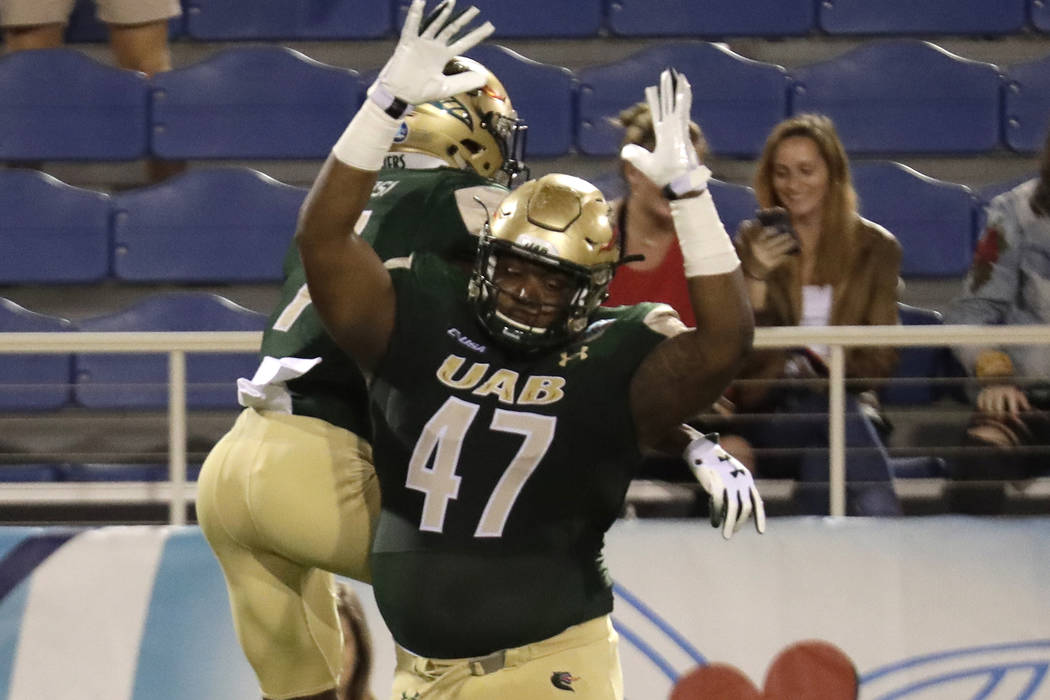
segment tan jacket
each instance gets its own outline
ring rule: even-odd
[[[849,271],[833,289],[829,325],[896,325],[898,321],[897,301],[901,255],[901,248],[894,236],[878,224],[862,219],[857,231],[857,241],[849,260],[843,261]],[[767,282],[768,292],[766,309],[756,314],[756,327],[799,325],[802,313],[802,297],[799,260],[797,256],[772,272]],[[852,348],[846,351],[845,365],[847,378],[878,379],[889,377],[897,365],[897,351],[891,347]],[[784,377],[785,362],[789,353],[786,349],[754,351],[738,377],[751,379]],[[754,221],[743,224],[736,240],[736,247],[744,269],[753,269],[751,242],[762,229]],[[761,401],[766,391],[738,391],[734,398],[745,409]],[[855,381],[848,385],[851,390],[870,389],[879,382]]]

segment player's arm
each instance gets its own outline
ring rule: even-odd
[[[697,328],[664,340],[644,359],[631,381],[631,407],[640,446],[656,448],[677,425],[690,419],[714,403],[732,380],[751,344],[754,322],[736,252],[714,207],[706,182],[711,172],[699,164],[688,137],[688,127],[691,92],[687,79],[670,68],[662,72],[659,86],[647,88],[646,96],[653,115],[656,146],[652,153],[638,146],[625,146],[622,156],[660,186],[671,200],[671,209],[682,253]]]
[[[296,238],[312,301],[332,338],[365,368],[373,368],[384,352],[393,329],[396,307],[392,281],[382,262],[365,240],[352,231],[365,207],[383,160],[400,126],[402,115],[413,105],[481,87],[486,77],[470,72],[447,76],[442,72],[449,59],[470,49],[494,30],[488,21],[457,40],[457,34],[478,14],[475,7],[453,16],[454,0],[445,0],[423,21],[424,0],[413,0],[394,53],[368,91],[368,97],[332,150],[301,208]]]

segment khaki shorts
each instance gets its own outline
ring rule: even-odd
[[[372,466],[370,445],[350,432],[315,418],[245,409],[231,430],[214,446],[204,463],[198,482],[197,513],[201,528],[221,565],[227,585],[234,624],[243,651],[255,671],[265,697],[276,699],[315,694],[334,687],[342,664],[342,638],[335,607],[333,572],[366,582],[370,579],[368,558],[379,509],[379,485]]]
[[[623,700],[622,674],[618,652],[618,636],[612,626],[610,617],[606,615],[572,627],[551,638],[517,648],[504,650],[482,657],[467,659],[432,659],[418,656],[398,646],[395,678],[391,696],[392,700],[408,698],[415,700],[567,700]]]
[[[142,24],[171,18],[181,14],[180,0],[95,0],[97,17],[107,24],[130,25]],[[0,26],[9,27],[67,23],[76,0],[0,0]]]

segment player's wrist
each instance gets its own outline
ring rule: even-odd
[[[367,97],[382,109],[384,113],[394,119],[401,119],[412,111],[413,105],[406,101],[398,97],[382,83],[377,81],[367,90]]]
[[[705,189],[702,193],[695,197],[672,200],[670,206],[682,255],[686,277],[707,276],[726,274],[738,268],[740,264],[735,248],[718,214],[709,191]]]
[[[402,121],[391,116],[374,101],[367,98],[332,149],[333,156],[342,163],[365,171],[377,171],[381,168],[395,136],[401,127]]]

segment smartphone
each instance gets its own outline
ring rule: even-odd
[[[790,254],[797,254],[801,251],[798,242],[798,237],[792,226],[789,212],[785,209],[781,207],[773,207],[766,209],[758,209],[755,213],[756,218],[762,226],[772,228],[776,230],[780,233],[789,235],[795,240],[796,244]]]

